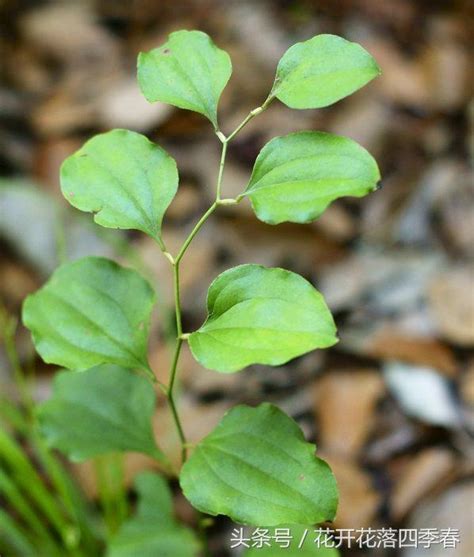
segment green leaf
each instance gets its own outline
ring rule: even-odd
[[[139,133],[117,129],[96,136],[86,142],[84,146],[65,160],[61,168],[61,188],[64,196],[73,206],[83,211],[95,213],[94,218],[96,223],[109,228],[134,229],[142,231],[159,241],[161,233],[161,225],[163,217],[177,190],[178,184],[178,174],[175,161],[167,152]]]
[[[123,524],[120,530],[112,539],[108,547],[107,557],[195,557],[199,550],[199,544],[192,531],[178,524],[174,518],[172,508],[172,499],[170,490],[163,478],[151,472],[143,472],[135,479],[135,488],[139,495],[138,509],[135,516]]]
[[[266,145],[257,157],[247,189],[241,197],[248,196],[259,219],[270,224],[278,224],[286,221],[300,223],[310,222],[319,217],[332,201],[343,196],[361,197],[376,189],[376,184],[381,178],[376,162],[366,150],[351,139],[327,133],[306,131],[275,138]]]
[[[270,536],[269,542],[270,546],[265,545],[259,546],[257,540],[257,545],[248,549],[243,552],[242,557],[288,557],[292,551],[299,557],[339,557],[340,553],[337,549],[330,546],[335,543],[329,539],[322,533],[311,527],[294,524],[278,528],[260,529],[262,536]],[[255,543],[253,539],[256,535],[254,530],[250,543]],[[284,541],[288,539],[288,546]],[[319,545],[314,541],[318,539]],[[285,535],[289,532],[289,536]]]
[[[306,442],[302,432],[295,422],[275,406],[265,403],[257,407],[237,406],[228,412],[214,431],[201,441],[181,471],[180,482],[185,496],[196,509],[211,515],[226,515],[236,522],[260,526],[274,526],[282,524],[314,524],[333,519],[337,508],[338,494],[335,479],[328,465],[314,455],[315,446]]]
[[[159,519],[160,525],[171,525],[175,523],[173,512],[173,503],[172,494],[166,480],[161,476],[156,473],[149,471],[145,471],[136,476],[134,483],[134,487],[139,496],[138,509],[137,507],[136,518],[145,521],[153,522]]]
[[[146,53],[140,53],[138,59],[138,80],[142,93],[149,102],[161,101],[178,107],[195,111],[207,117],[217,130],[217,107],[220,96],[229,79],[232,72],[232,65],[229,55],[214,44],[208,35],[200,31],[189,31],[183,30],[170,34],[166,43],[161,46]]]
[[[151,373],[147,358],[147,343],[150,315],[155,298],[152,288],[136,271],[122,267],[110,260],[98,257],[88,257],[60,266],[44,286],[26,299],[23,308],[23,323],[31,330],[35,347],[45,362],[60,365],[70,369],[83,370],[104,363],[110,363],[133,369],[139,368]]]
[[[379,67],[371,55],[359,44],[350,42],[338,36],[323,33],[303,42],[297,43],[288,49],[281,59],[278,65],[274,84],[269,98],[276,97],[288,107],[297,109],[318,108],[328,106],[356,91],[381,73]]]
[[[10,513],[0,507],[0,550],[7,552],[5,555],[29,557],[38,557],[37,545],[29,539],[29,536],[26,528],[18,523]]]
[[[60,372],[55,376],[52,398],[39,406],[37,413],[41,430],[49,445],[66,454],[71,460],[78,461],[112,452],[125,451],[142,452],[160,460],[164,457],[155,443],[151,422],[155,407],[155,393],[152,385],[148,380],[126,369],[110,365],[103,365],[78,373],[67,371]]]
[[[217,277],[210,286],[207,299],[208,317],[204,324],[189,336],[190,347],[194,356],[204,367],[222,372],[234,372],[252,364],[279,365],[316,348],[329,347],[337,342],[335,324],[321,294],[307,281],[297,274],[278,268],[267,268],[252,263],[230,269]]]

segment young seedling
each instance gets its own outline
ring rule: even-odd
[[[375,61],[361,46],[334,35],[319,35],[293,46],[281,57],[272,89],[263,104],[255,109],[227,136],[219,127],[217,113],[219,98],[232,73],[231,59],[201,31],[172,32],[165,45],[138,56],[138,82],[148,102],[164,102],[200,113],[209,119],[222,146],[214,202],[198,221],[177,253],[168,252],[162,233],[162,220],[178,188],[177,164],[166,151],[135,131],[115,130],[95,136],[62,164],[61,187],[65,198],[79,210],[93,213],[95,222],[105,227],[139,230],[153,238],[173,268],[176,323],[176,341],[167,385],[157,382],[147,357],[149,319],[155,300],[154,289],[135,271],[103,258],[89,257],[62,265],[40,290],[27,298],[22,319],[32,333],[36,349],[45,361],[72,370],[58,373],[52,398],[41,406],[37,415],[48,442],[76,461],[113,451],[139,451],[157,459],[171,474],[176,473],[185,496],[196,509],[212,516],[223,514],[240,523],[269,528],[284,524],[311,525],[334,519],[339,498],[336,483],[328,464],[315,456],[315,446],[306,442],[298,425],[276,406],[265,403],[255,407],[240,405],[230,410],[217,427],[197,445],[189,457],[185,431],[174,397],[181,347],[187,341],[194,357],[204,368],[231,374],[253,364],[279,365],[315,349],[330,347],[337,342],[335,323],[322,295],[306,280],[292,271],[249,264],[226,270],[211,283],[207,296],[208,317],[197,331],[184,331],[181,318],[180,267],[187,249],[205,222],[219,206],[237,204],[248,198],[258,219],[271,224],[286,222],[306,223],[314,220],[340,196],[361,197],[374,190],[381,176],[373,156],[351,139],[317,131],[300,131],[271,140],[259,153],[247,186],[234,200],[225,198],[222,191],[227,148],[243,127],[278,99],[292,109],[327,107],[357,90],[381,73]],[[138,512],[110,543],[109,556],[127,556],[127,543],[134,538],[133,555],[158,554],[195,555],[199,545],[191,533],[176,524],[170,513],[169,494],[160,477],[139,476],[137,487],[142,496]],[[181,443],[183,467],[176,472],[154,438],[150,424],[155,403],[154,381],[165,392]]]

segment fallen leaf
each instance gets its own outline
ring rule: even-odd
[[[384,376],[389,388],[405,412],[409,415],[431,425],[453,428],[460,427],[460,417],[447,380],[431,368],[411,366],[398,362],[392,362],[384,365]]]
[[[390,509],[393,519],[398,522],[403,519],[406,515],[420,499],[428,494],[450,476],[454,469],[455,463],[455,458],[452,452],[446,449],[440,448],[430,448],[416,455],[409,460],[394,487],[391,497]]]
[[[376,513],[381,503],[381,496],[373,487],[370,476],[353,461],[344,457],[321,451],[319,454],[321,458],[327,461],[336,476],[340,495],[338,508],[334,524],[336,528],[365,528],[373,525]]]
[[[143,96],[140,91],[135,77],[126,77],[111,83],[98,102],[98,114],[105,127],[109,128],[124,128],[139,131],[145,131],[154,127],[158,126],[166,120],[173,110],[171,106],[160,102],[148,103]]]
[[[418,547],[405,549],[403,553],[403,557],[444,557],[471,557],[474,553],[474,531],[472,527],[472,502],[474,498],[474,481],[459,483],[446,491],[417,506],[406,525],[407,528],[413,528],[419,531],[423,528],[433,528],[441,532],[450,529],[459,531],[460,543],[456,543],[454,547],[449,545],[445,548],[443,543],[433,544],[428,548],[422,550]]]
[[[453,352],[449,347],[437,340],[432,338],[404,334],[396,329],[389,327],[384,327],[366,340],[364,353],[370,357],[388,360],[396,360],[415,365],[427,366],[440,371],[451,377],[455,376],[457,371],[457,363]]]
[[[324,450],[341,455],[353,456],[359,453],[367,438],[374,424],[374,414],[377,402],[384,392],[384,383],[382,377],[376,370],[356,368],[342,371],[332,370],[314,382],[315,411],[319,425],[318,434],[319,443]]]
[[[450,341],[460,346],[467,347],[474,345],[474,267],[460,267],[448,271],[438,276],[432,283],[429,292],[429,299],[434,318],[441,334]]]

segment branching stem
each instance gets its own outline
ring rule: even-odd
[[[181,444],[181,459],[183,464],[187,458],[187,451],[190,446],[186,439],[175,401],[174,394],[174,389],[176,382],[179,358],[183,342],[189,338],[189,334],[183,333],[180,291],[180,279],[179,274],[181,261],[189,246],[199,231],[210,216],[220,205],[230,205],[238,203],[241,199],[222,199],[221,194],[223,174],[225,165],[228,144],[251,119],[265,110],[272,99],[267,99],[263,105],[251,111],[236,129],[227,138],[220,130],[215,132],[222,144],[222,148],[216,186],[216,197],[212,204],[198,221],[182,245],[177,255],[173,257],[165,248],[161,241],[160,246],[165,256],[173,267],[174,298],[176,322],[176,342],[170,370],[168,387],[165,391]]]
[[[178,254],[175,259],[175,266],[179,264],[187,249],[194,238],[209,217],[215,210],[218,206],[218,202],[214,201],[213,203],[204,214],[197,223],[183,244]]]

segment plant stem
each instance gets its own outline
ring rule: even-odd
[[[29,389],[28,381],[21,365],[16,348],[15,339],[15,335],[17,328],[17,320],[13,317],[9,315],[6,309],[0,301],[0,325],[3,330],[3,342],[8,361],[13,372],[14,380],[20,396],[20,400],[29,411],[32,411],[33,403]]]
[[[204,214],[197,223],[183,244],[178,254],[175,259],[175,264],[179,264],[187,249],[194,238],[208,218],[214,212],[218,205],[218,201],[217,198],[214,202]]]
[[[175,257],[162,248],[165,256],[170,262],[173,268],[174,297],[176,321],[176,343],[169,376],[169,383],[166,394],[181,444],[181,457],[182,463],[186,462],[189,444],[186,439],[174,398],[174,389],[176,381],[178,364],[183,341],[188,338],[189,334],[183,334],[180,292],[180,281],[179,277],[180,263],[189,246],[206,221],[219,205],[230,205],[238,202],[234,199],[221,199],[222,182],[227,152],[228,144],[251,119],[265,110],[272,99],[268,98],[261,106],[251,111],[239,126],[227,137],[217,129],[216,134],[222,144],[222,148],[217,179],[215,200],[198,221],[182,245],[178,253]]]
[[[34,545],[29,538],[24,528],[19,526],[17,523],[7,512],[0,508],[0,531],[2,534],[2,538],[0,538],[0,550],[14,548],[18,555],[35,555],[36,549]]]
[[[187,443],[184,432],[175,403],[174,396],[174,386],[176,378],[177,368],[178,363],[183,340],[181,339],[182,331],[181,305],[180,298],[179,263],[176,259],[173,264],[173,278],[175,303],[176,325],[176,340],[175,349],[170,372],[170,377],[167,392],[168,401],[180,440],[181,446],[181,454],[182,464],[186,461],[187,456],[186,443]]]
[[[20,491],[15,483],[9,479],[7,475],[0,469],[0,492],[2,496],[11,506],[28,527],[40,538],[43,543],[47,545],[50,549],[56,545],[53,532],[49,531],[42,519],[37,516],[32,507]],[[55,553],[59,554],[59,548],[56,547]]]
[[[248,122],[261,113],[266,109],[273,99],[273,97],[268,97],[262,105],[250,111],[246,118],[235,128],[235,130],[228,135],[225,141],[228,143],[235,137]]]
[[[188,445],[174,399],[174,390],[173,390],[176,378],[178,361],[183,341],[179,338],[177,338],[170,374],[170,380],[168,390],[168,401],[180,440],[181,446],[181,460],[183,465],[187,458],[187,447]]]
[[[226,139],[223,142],[218,174],[216,189],[216,203],[220,202],[221,194],[221,190],[223,173],[227,151],[228,141],[230,140]]]
[[[176,260],[173,266],[173,273],[174,295],[175,306],[176,326],[176,336],[178,341],[182,333],[182,321],[181,310],[180,287],[180,281],[179,274],[180,270],[179,266],[179,262],[180,261]]]
[[[166,247],[163,241],[160,236],[155,236],[154,238],[158,245],[161,251],[164,253],[167,251],[166,248]]]
[[[20,394],[20,402],[24,405],[25,414],[13,404],[6,400],[0,400],[0,414],[4,419],[9,421],[14,430],[26,438],[34,449],[47,476],[52,485],[60,496],[65,510],[78,528],[71,527],[64,541],[70,541],[74,546],[72,550],[75,555],[78,551],[74,539],[80,532],[81,541],[85,541],[87,547],[95,549],[96,544],[95,537],[91,530],[92,526],[90,512],[80,492],[73,483],[60,462],[56,460],[43,440],[37,429],[34,411],[34,404],[25,372],[20,362],[15,342],[15,335],[17,324],[17,320],[10,316],[0,302],[0,324],[4,324],[4,345],[10,365],[14,372],[15,381]],[[0,479],[2,474],[0,469]],[[31,487],[28,492],[32,491]]]
[[[122,523],[126,518],[128,512],[124,479],[124,471],[123,454],[114,453],[97,457],[94,461],[99,497],[108,533],[108,536],[112,536],[119,528]]]
[[[69,522],[63,515],[57,504],[56,500],[43,483],[39,475],[14,439],[8,436],[6,431],[0,430],[0,460],[3,465],[7,465],[11,475],[11,479],[15,482],[27,493],[29,498],[51,523],[60,534],[64,544],[69,548],[72,554],[76,554],[78,538],[77,527]]]

